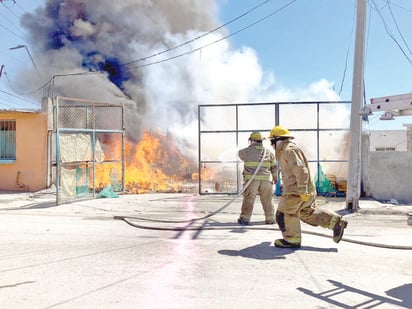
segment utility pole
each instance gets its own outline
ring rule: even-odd
[[[349,170],[346,199],[346,209],[355,211],[359,209],[359,204],[361,177],[361,148],[362,120],[360,112],[362,106],[364,91],[364,66],[365,44],[366,22],[366,0],[357,0],[357,7],[356,32],[354,60],[354,65],[352,91],[351,115],[350,128],[350,147]]]

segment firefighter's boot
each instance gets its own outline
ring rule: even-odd
[[[299,243],[293,243],[289,242],[284,239],[276,239],[274,242],[275,246],[279,248],[300,248],[301,246],[301,244]]]
[[[333,241],[337,243],[339,243],[342,238],[344,233],[344,229],[347,227],[348,223],[345,219],[340,218],[340,219],[335,225],[333,229]]]
[[[245,219],[241,218],[239,218],[237,222],[242,225],[249,225],[249,221]]]

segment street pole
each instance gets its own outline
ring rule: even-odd
[[[366,0],[357,0],[357,12],[356,33],[354,59],[354,65],[352,91],[351,115],[350,128],[350,143],[349,166],[349,171],[347,187],[346,202],[346,209],[356,211],[359,207],[359,203],[361,179],[361,144],[362,120],[360,113],[363,101],[364,87],[364,65],[365,43],[366,21]]]

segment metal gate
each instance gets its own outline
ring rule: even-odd
[[[125,118],[123,105],[90,101],[72,98],[56,97],[53,101],[52,106],[53,122],[49,124],[50,139],[49,144],[51,172],[55,166],[56,204],[83,198],[95,198],[97,193],[113,195],[124,190],[125,168]]]
[[[248,146],[248,139],[251,132],[260,131],[266,138],[274,126],[281,125],[289,129],[295,137],[295,141],[306,153],[311,171],[314,176],[319,194],[329,194],[344,195],[346,191],[346,184],[348,169],[349,148],[350,102],[337,101],[339,102],[290,102],[198,105],[198,113],[199,185],[199,194],[236,194],[242,190],[242,163],[237,156],[238,150]],[[322,191],[322,181],[324,177],[337,190]],[[263,140],[264,145],[272,149],[268,140]],[[275,191],[280,194],[280,180]]]

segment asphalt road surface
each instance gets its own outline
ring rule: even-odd
[[[273,239],[281,237],[276,225],[264,225],[261,206],[257,200],[251,226],[245,227],[236,224],[241,199],[237,199],[222,212],[203,220],[187,221],[191,218],[200,218],[228,202],[230,197],[200,197],[188,195],[147,195],[85,201],[55,207],[36,201],[3,204],[0,213],[0,308],[238,308],[412,308],[412,250],[396,249],[412,245],[412,226],[407,225],[405,216],[400,214],[346,214],[349,224],[342,242],[337,244],[332,241],[330,230],[302,225],[305,232],[301,249],[281,249],[273,247]],[[113,217],[129,216],[128,222]],[[383,248],[378,245],[385,244],[395,248]],[[162,222],[175,220],[184,222]]]

